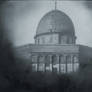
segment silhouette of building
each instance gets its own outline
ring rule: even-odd
[[[23,46],[17,47],[16,50],[16,57],[19,58],[24,59],[26,63],[27,62],[31,62],[29,63],[32,68],[33,71],[39,71],[48,72],[48,71],[60,73],[66,73],[75,72],[77,71],[92,58],[92,48],[91,48],[87,46],[77,45],[76,43],[76,39],[74,26],[72,21],[69,17],[68,15],[67,15],[63,12],[56,9],[45,14],[40,21],[37,28],[35,38],[34,36],[35,42],[35,44],[30,44]]]

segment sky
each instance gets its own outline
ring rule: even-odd
[[[16,1],[10,0],[3,4],[2,5],[1,11],[2,19],[2,23],[4,27],[5,33],[6,34],[7,34],[10,40],[13,44],[15,46],[20,46],[22,45],[34,43],[34,37],[36,34],[36,29],[39,22],[42,17],[48,12],[54,9],[55,3],[54,5],[54,1],[50,0],[30,0]],[[88,46],[92,47],[92,2],[90,1],[72,1],[66,0],[68,1],[58,1],[57,4],[57,9],[62,11],[66,13],[72,20],[74,24],[75,30],[75,34],[77,37],[76,43],[79,44]]]

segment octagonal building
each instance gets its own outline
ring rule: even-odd
[[[38,24],[37,30],[36,31],[36,35],[34,36],[35,42],[35,44],[28,44],[23,46],[17,47],[16,52],[16,57],[19,58],[24,59],[26,63],[27,62],[31,62],[29,63],[32,68],[32,71],[52,72],[61,73],[69,73],[78,71],[81,67],[82,66],[92,59],[92,48],[88,47],[89,46],[76,45],[76,39],[74,25],[72,21],[68,15],[67,15],[63,12],[56,9],[57,10],[53,10],[47,13],[43,16]]]

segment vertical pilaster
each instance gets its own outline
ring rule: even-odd
[[[44,59],[44,72],[46,72],[46,64],[47,56],[45,54]]]
[[[30,57],[31,59],[31,68],[33,71],[32,66],[32,53]]]
[[[37,70],[37,54],[36,57],[34,58],[36,58],[34,63],[35,63],[36,70],[35,68],[36,72]]]
[[[74,72],[74,57],[75,56],[71,55],[71,59],[72,65],[72,72]]]
[[[61,73],[61,56],[59,54],[59,73]]]
[[[52,55],[48,55],[50,56],[50,70],[53,71],[53,66],[52,59]]]
[[[39,69],[39,56],[37,56],[37,72]]]
[[[67,72],[67,55],[64,55],[65,66],[66,68],[66,74]]]
[[[58,66],[57,65],[58,71],[59,74],[59,55],[56,55],[57,59],[57,64]]]

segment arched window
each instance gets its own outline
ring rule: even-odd
[[[69,56],[66,56],[66,60],[67,68],[67,73],[73,72],[73,65],[71,57],[71,55],[67,55]]]
[[[37,62],[37,56],[36,55],[32,55],[31,57],[31,61],[32,63]]]
[[[74,58],[74,63],[78,63],[78,58],[75,54],[73,58]]]
[[[60,64],[65,63],[64,58],[64,57],[65,56],[61,55],[60,54],[59,59]]]
[[[44,56],[39,56],[38,59],[38,71],[44,71],[45,67],[45,63]]]
[[[38,45],[40,41],[40,40],[38,37]]]
[[[66,71],[66,66],[65,62],[64,57],[65,56],[61,55],[59,57],[59,62],[60,66],[59,64],[59,70],[61,73],[65,73]]]
[[[62,37],[61,35],[61,42],[59,43],[63,44],[66,44],[67,42],[67,38],[64,34]]]
[[[45,37],[42,37],[42,43],[45,44]]]
[[[77,71],[79,67],[78,57],[79,56],[75,55],[73,57],[73,71],[76,72]]]
[[[59,70],[59,63],[57,57],[59,56],[53,55],[52,58],[52,67],[53,65],[52,71],[54,72],[58,72]]]
[[[57,59],[56,55],[53,55],[52,58],[52,63],[55,64],[57,63]]]
[[[50,55],[47,55],[45,58],[45,62],[48,66],[50,63]]]
[[[67,38],[67,42],[68,44],[72,44],[73,43],[73,39],[72,36],[68,36]]]
[[[45,59],[44,60],[44,56],[39,56],[38,59],[40,63],[44,63]]]
[[[53,36],[51,34],[49,41],[49,43],[53,43]]]
[[[32,65],[32,69],[33,71],[37,71],[37,63],[33,63]]]
[[[37,71],[37,56],[36,55],[32,55],[31,58],[32,69],[33,71]]]
[[[45,56],[45,68],[46,72],[51,70],[52,67],[49,65],[51,64],[50,59],[51,58],[50,55],[46,55],[48,56]]]
[[[71,61],[71,57],[72,56],[68,55],[66,57],[66,63],[73,63]]]

